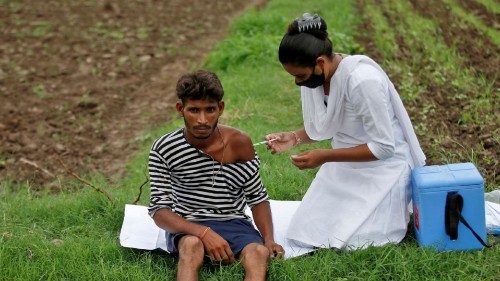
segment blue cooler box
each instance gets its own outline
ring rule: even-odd
[[[456,192],[463,197],[463,207],[461,214],[477,234],[486,242],[484,183],[483,178],[472,163],[462,163],[444,165],[426,166],[412,170],[412,190],[414,225],[417,240],[420,246],[432,247],[439,251],[460,250],[472,250],[483,249],[482,245],[469,229],[462,222],[458,223],[456,240],[451,240],[445,229],[445,209],[448,193]]]

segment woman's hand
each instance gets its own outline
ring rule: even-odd
[[[297,144],[297,140],[295,136],[292,132],[282,132],[278,133],[274,133],[266,135],[265,138],[268,142],[267,144],[267,148],[269,151],[270,149],[272,154],[279,153],[288,150],[292,148]]]
[[[305,169],[309,169],[317,167],[325,163],[327,158],[326,157],[328,153],[331,150],[327,149],[316,149],[314,150],[309,151],[296,155],[292,155],[291,157],[292,163],[300,169],[302,170]]]

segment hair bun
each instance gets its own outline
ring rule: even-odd
[[[331,56],[333,51],[332,47],[332,43],[328,37],[327,25],[323,18],[316,14],[312,15],[308,13],[304,13],[301,17],[295,19],[289,24],[288,29],[281,42],[278,53],[280,62],[283,64],[291,64],[296,66],[311,67],[316,66],[316,59],[321,55]]]
[[[316,14],[312,15],[309,14],[309,13],[305,13],[301,16],[303,17],[296,18],[297,26],[299,34],[300,33],[305,31],[314,29],[321,30],[322,22],[322,20],[320,16]]]

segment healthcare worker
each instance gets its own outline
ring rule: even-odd
[[[295,80],[301,91],[303,122],[304,127],[290,132],[273,133],[266,135],[269,150],[273,153],[283,152],[295,146],[330,139],[332,148],[311,150],[291,157],[292,163],[300,169],[320,168],[306,193],[291,222],[286,237],[303,245],[325,248],[329,247],[354,249],[400,242],[405,236],[409,219],[408,205],[410,196],[410,169],[425,165],[425,158],[413,129],[410,119],[394,86],[380,66],[366,55],[347,56],[334,52],[328,36],[326,23],[320,16],[306,14],[291,23],[279,46],[279,59],[283,67]]]

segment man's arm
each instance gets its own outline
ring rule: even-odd
[[[170,210],[173,206],[172,195],[172,186],[171,173],[166,160],[156,149],[157,143],[156,141],[152,146],[149,156],[148,166],[151,190],[150,197],[149,214],[153,219],[157,226],[171,233],[183,233],[199,237],[204,230],[203,226],[190,222]]]
[[[231,250],[228,242],[215,232],[208,227],[187,220],[169,210],[164,208],[159,210],[154,214],[153,218],[157,226],[171,233],[182,233],[198,237],[202,242],[206,252],[213,261],[222,261],[233,262],[235,259],[234,255]]]
[[[269,201],[266,200],[256,205],[251,208],[253,218],[258,229],[264,239],[265,246],[268,248],[272,256],[283,257],[284,253],[284,250],[281,245],[275,243],[274,239],[272,217]]]
[[[255,149],[249,136],[242,132],[238,131],[234,132],[229,139],[230,143],[232,158],[237,161],[248,162],[252,162],[249,166],[248,177],[243,187],[243,191],[248,205],[250,206],[254,220],[259,231],[264,239],[265,246],[269,249],[270,255],[280,257],[284,256],[284,251],[281,245],[275,243],[274,238],[271,211],[267,193],[261,181],[259,170],[260,162],[256,157]]]
[[[171,176],[166,162],[163,157],[153,149],[156,146],[154,144],[149,156],[149,171],[151,190],[149,213],[157,226],[171,233],[182,233],[198,237],[202,242],[206,251],[211,259],[219,261],[224,260],[231,262],[234,260],[234,256],[227,242],[215,232],[204,226],[187,220],[171,211],[173,203],[171,198],[172,188]]]
[[[157,226],[171,233],[182,233],[195,236],[200,237],[206,228],[205,226],[191,222],[174,213],[170,210],[166,208],[162,208],[155,212],[153,219]]]

